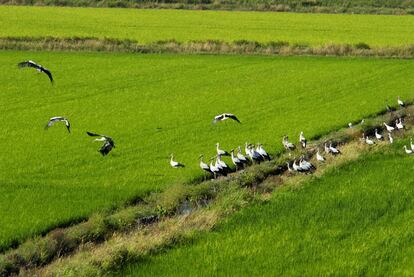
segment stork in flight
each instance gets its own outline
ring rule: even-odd
[[[54,123],[59,122],[64,122],[69,133],[70,133],[70,129],[71,125],[67,118],[59,116],[54,117],[50,118],[46,126],[45,125],[45,130],[46,130],[50,127],[54,125]]]
[[[233,114],[229,113],[225,113],[215,116],[214,121],[213,119],[213,124],[214,124],[220,121],[224,121],[230,118],[231,119],[239,123],[241,123],[237,117]]]
[[[34,61],[29,60],[19,63],[18,66],[19,68],[30,67],[35,68],[38,72],[42,72],[46,74],[49,78],[51,83],[53,84],[54,80],[53,79],[52,73],[46,68],[34,62]]]
[[[174,168],[186,167],[184,166],[185,165],[176,161],[174,161],[174,156],[172,153],[170,156],[170,165]]]
[[[108,154],[112,149],[113,148],[115,148],[115,145],[113,140],[111,137],[104,135],[97,134],[89,132],[87,132],[88,135],[94,137],[100,137],[98,138],[97,138],[93,141],[103,141],[104,143],[98,151],[104,156]]]

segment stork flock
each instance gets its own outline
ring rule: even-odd
[[[109,136],[92,133],[87,131],[87,135],[94,137],[99,137],[93,141],[102,141],[103,143],[98,151],[105,157],[115,146],[114,140]],[[50,70],[35,62],[30,60],[18,63],[18,68],[23,68],[27,67],[36,69],[40,73],[45,73],[48,77],[53,86],[54,81],[53,76]],[[67,118],[62,116],[55,116],[50,118],[45,127],[45,131],[46,130],[53,126],[56,122],[64,122],[69,134],[71,131],[71,124]]]
[[[240,146],[228,152],[220,148],[220,144],[216,142],[216,155],[209,159],[209,163],[204,161],[204,154],[199,155],[199,166],[203,171],[208,173],[214,179],[220,176],[225,176],[229,173],[244,169],[247,165],[258,164],[263,161],[272,159],[260,143],[253,145],[245,142],[244,155]],[[309,150],[308,152],[315,154],[315,160],[318,164],[326,162],[325,154],[335,156],[340,155],[341,151],[331,142],[325,141],[322,151],[319,147],[308,149],[308,142],[302,130],[299,135],[298,144],[302,150]],[[392,134],[395,131],[405,130],[405,127],[401,117],[395,121],[395,127],[383,122],[384,128],[387,134],[381,134],[377,127],[375,130],[375,139],[371,139],[363,133],[361,141],[369,145],[373,145],[380,141],[385,141],[385,136],[391,145],[394,141]],[[298,158],[296,158],[286,163],[288,172],[298,172],[308,174],[313,172],[316,168],[306,157],[308,153],[304,153]],[[217,115],[212,122],[216,123],[230,118],[239,123],[241,123],[234,114],[226,114]],[[288,151],[295,151],[296,145],[290,141],[288,136],[284,135],[282,139],[282,145]],[[175,168],[185,167],[183,164],[174,160],[174,157],[171,153],[170,165]],[[414,154],[414,144],[411,138],[410,143],[410,148],[404,146],[406,154]],[[229,156],[235,168],[231,169],[229,165],[221,158],[224,156]],[[405,104],[398,95],[397,104],[404,109]],[[394,110],[389,106],[387,101],[386,106],[387,111]],[[353,124],[349,122],[348,127],[353,129]],[[364,119],[360,122],[361,126],[365,123]]]

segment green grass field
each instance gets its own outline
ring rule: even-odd
[[[209,158],[215,153],[214,144],[219,141],[226,150],[247,142],[261,142],[271,154],[281,149],[281,136],[288,133],[294,140],[302,129],[309,138],[383,109],[385,98],[394,100],[398,94],[407,99],[412,97],[413,82],[411,76],[414,66],[410,60],[388,60],[341,58],[230,56],[134,55],[121,54],[14,52],[0,51],[1,91],[0,146],[2,150],[0,168],[0,209],[2,213],[0,220],[0,248],[7,247],[13,241],[23,239],[74,219],[86,216],[101,209],[116,206],[128,199],[152,190],[164,189],[166,185],[190,179],[201,174],[198,165],[198,155],[203,152]],[[101,157],[97,150],[100,146],[84,133],[88,130],[113,136],[117,146],[109,156]],[[55,74],[56,84],[52,88],[46,76],[30,69],[18,70],[16,63],[30,58],[48,67]],[[68,134],[64,126],[55,126],[47,131],[42,130],[49,118],[58,115],[67,116],[73,124],[72,134]],[[234,112],[244,122],[240,125],[227,122],[214,127],[211,123],[212,118],[220,112]],[[175,153],[177,159],[188,166],[184,169],[170,169],[168,157],[169,153]]]
[[[397,16],[310,14],[208,11],[158,10],[71,8],[41,7],[24,7],[0,6],[0,37],[17,36],[41,37],[45,36],[62,37],[96,37],[103,38],[132,39],[144,43],[173,39],[180,41],[216,39],[225,41],[244,40],[252,40],[261,42],[278,41],[286,41],[292,43],[303,43],[314,45],[333,43],[339,44],[346,43],[354,44],[364,42],[372,46],[400,46],[414,43],[414,16]]]
[[[412,219],[414,215],[414,183],[411,177],[414,166],[413,157],[405,154],[402,148],[403,142],[398,142],[392,149],[371,155],[366,155],[359,160],[333,170],[321,178],[307,182],[299,188],[286,187],[276,191],[268,204],[255,206],[243,210],[230,218],[227,222],[223,223],[213,232],[199,237],[191,244],[182,245],[164,254],[150,257],[138,265],[129,267],[122,276],[313,276],[337,275],[400,276],[411,275],[414,269],[413,256],[414,223]]]

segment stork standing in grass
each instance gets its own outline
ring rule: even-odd
[[[256,153],[257,152],[262,156],[265,161],[265,159],[269,160],[271,159],[270,157],[261,144],[258,144],[256,149]]]
[[[405,103],[400,99],[400,96],[398,96],[397,101],[398,105],[403,108],[405,107]]]
[[[218,167],[212,163],[215,158],[216,157],[212,157],[210,160],[210,162],[209,167],[211,172],[213,173],[214,179],[216,179],[218,174],[219,174],[219,170],[220,171]]]
[[[409,149],[408,149],[406,145],[404,145],[404,149],[406,154],[412,154],[413,152],[413,150]]]
[[[392,133],[388,133],[389,143],[392,144],[394,140],[391,134]]]
[[[395,128],[389,125],[384,122],[383,123],[383,124],[386,128],[387,131],[391,133],[391,132],[395,130]]]
[[[396,122],[396,127],[399,131],[400,130],[404,129],[404,124],[403,126],[402,120],[400,117],[398,122],[398,118],[395,122]]]
[[[243,164],[244,165],[248,164],[249,162],[249,161],[242,153],[241,147],[239,146],[238,145],[238,150],[237,157]]]
[[[223,150],[219,148],[219,143],[216,143],[216,147],[217,155],[224,156],[230,156],[230,154],[226,151]]]
[[[384,140],[384,139],[383,135],[382,135],[378,133],[378,129],[375,129],[375,135],[376,139],[380,141],[383,140]]]
[[[341,154],[340,150],[332,146],[332,143],[330,143],[329,148],[329,153],[333,154],[331,155],[336,155]]]
[[[371,145],[375,144],[376,143],[372,140],[368,138],[370,137],[364,135],[366,134],[364,132],[362,138],[366,144]]]
[[[326,159],[321,155],[319,150],[318,148],[316,155],[316,157],[317,161],[321,162],[325,162]]]
[[[295,145],[293,143],[289,142],[288,137],[289,136],[284,136],[282,140],[282,143],[285,149],[289,150],[293,150],[295,149]]]
[[[242,163],[238,157],[234,155],[234,149],[232,149],[231,152],[231,159],[233,163],[235,166],[236,171],[240,168],[238,167],[243,167],[243,161]]]
[[[38,64],[33,61],[29,60],[30,61],[25,61],[18,64],[19,69],[20,68],[29,67],[36,69],[39,73],[45,73],[48,77],[51,83],[53,84],[54,80],[53,79],[52,73],[46,68]]]
[[[204,155],[201,154],[199,157],[200,161],[199,165],[202,170],[207,172],[211,174],[213,173],[210,169],[209,165],[208,165],[203,161]]]
[[[172,153],[170,156],[170,163],[171,167],[176,168],[180,168],[185,167],[185,165],[181,163],[174,160],[174,156]]]
[[[217,161],[220,166],[221,167],[223,172],[226,174],[230,172],[230,168],[228,166],[225,162],[221,160],[221,155],[217,155]]]
[[[304,135],[303,131],[301,131],[299,137],[299,141],[303,149],[305,149],[307,144],[307,141]]]
[[[52,126],[57,122],[64,122],[65,125],[69,133],[70,133],[70,129],[71,125],[68,119],[64,117],[58,116],[56,117],[54,117],[50,118],[46,126],[45,125],[45,130],[46,130]]]

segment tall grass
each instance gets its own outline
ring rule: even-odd
[[[321,178],[316,178],[299,187],[286,188],[275,192],[271,200],[265,205],[259,205],[242,210],[228,221],[222,224],[213,232],[200,237],[191,244],[184,244],[160,256],[152,256],[123,272],[122,276],[226,276],[230,275],[245,276],[266,276],[270,273],[278,275],[325,275],[329,274],[362,275],[410,275],[414,270],[412,242],[414,235],[412,218],[414,213],[413,204],[414,195],[413,182],[410,177],[413,169],[413,158],[405,154],[402,147],[408,140],[398,142],[390,149],[373,154],[364,156],[357,161],[332,170]]]
[[[394,60],[319,58],[300,58],[212,56],[150,55],[20,52],[0,51],[1,86],[2,96],[0,125],[2,129],[0,136],[1,158],[0,169],[0,211],[0,246],[4,249],[28,237],[88,216],[95,211],[112,208],[149,191],[164,189],[169,184],[188,180],[201,175],[197,157],[202,152],[208,157],[214,154],[214,144],[219,141],[226,150],[247,142],[261,142],[271,154],[281,149],[281,136],[286,133],[294,139],[301,129],[311,137],[373,113],[383,108],[385,99],[393,100],[398,95],[404,98],[410,98],[412,62],[402,60]],[[87,130],[112,135],[118,147],[104,159],[97,151],[98,146],[85,134]],[[32,71],[17,69],[17,61],[32,59],[48,67],[54,74],[57,83],[52,87],[45,76]],[[63,126],[55,126],[47,131],[42,130],[50,116],[65,115],[72,121],[73,132],[69,135]],[[238,126],[229,122],[215,126],[211,124],[213,116],[224,111],[236,113],[243,123]],[[169,153],[175,153],[177,159],[187,165],[182,171],[170,168],[168,158]]]

